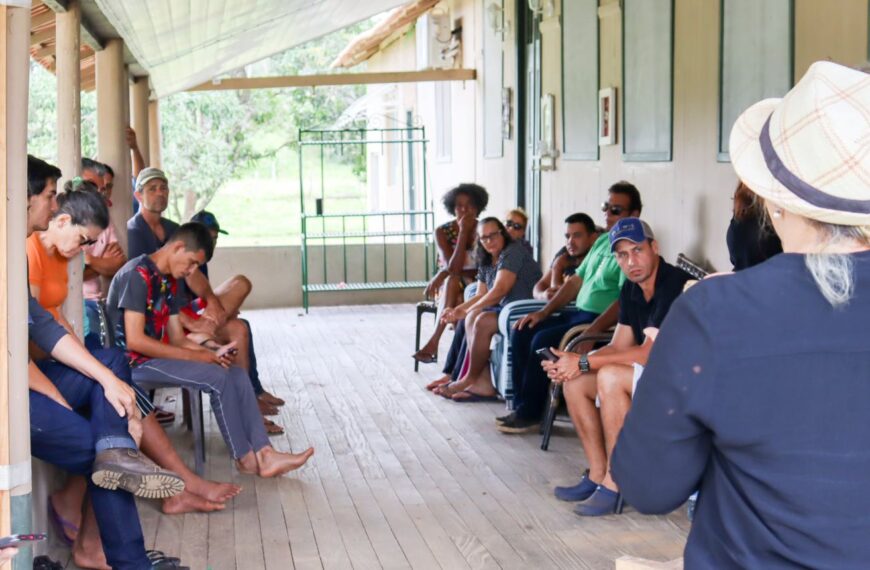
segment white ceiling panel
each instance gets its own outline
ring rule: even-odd
[[[409,0],[96,0],[97,5],[125,41],[131,52],[150,75],[153,87],[159,97],[190,88],[222,74],[270,56],[406,3]]]

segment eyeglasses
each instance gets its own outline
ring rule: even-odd
[[[515,222],[511,220],[507,220],[503,223],[507,228],[517,230],[522,230],[526,227],[525,226],[517,222]]]
[[[80,234],[79,238],[80,246],[85,247],[93,245],[98,241],[96,239],[92,239],[86,234]]]
[[[612,215],[619,216],[628,209],[624,207],[619,205],[612,205],[608,202],[604,202],[601,207],[602,212],[608,212]]]
[[[497,231],[489,234],[479,235],[479,239],[481,243],[488,243],[493,240],[500,235],[501,232]]]

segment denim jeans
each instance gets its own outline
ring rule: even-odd
[[[548,397],[549,380],[541,365],[540,359],[534,352],[545,347],[558,347],[562,337],[570,328],[580,324],[591,323],[599,315],[584,311],[562,313],[540,322],[536,327],[513,331],[511,337],[512,365],[515,399],[515,409],[518,417],[525,419],[536,420],[542,416]]]
[[[465,329],[465,321],[462,319],[456,323],[453,339],[445,361],[443,372],[445,374],[450,374],[453,380],[457,380],[459,376],[467,351],[467,347]]]
[[[150,567],[145,551],[144,541],[134,497],[125,491],[111,491],[97,487],[89,480],[97,450],[113,447],[135,448],[135,444],[127,431],[127,420],[118,415],[106,399],[102,388],[98,383],[74,370],[55,361],[44,361],[37,364],[52,381],[74,411],[69,410],[42,394],[30,390],[31,449],[32,455],[74,474],[85,476],[88,480],[89,492],[108,563],[114,568],[138,570]],[[122,353],[114,352],[102,355],[103,364],[114,370],[126,365]]]
[[[244,369],[234,366],[226,369],[216,364],[157,358],[148,360],[132,369],[133,382],[145,388],[174,386],[194,388],[208,394],[221,433],[234,459],[239,459],[251,451],[256,452],[270,445],[257,404],[256,397]]]
[[[255,395],[259,396],[265,391],[260,381],[257,367],[257,363],[254,346],[254,342],[250,323],[244,319],[240,319],[246,326],[248,335],[249,357],[249,366],[248,373]]]

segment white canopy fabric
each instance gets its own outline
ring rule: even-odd
[[[220,75],[314,39],[408,2],[403,0],[96,0],[97,5],[121,36],[137,60],[150,74],[152,84],[158,98],[193,87]]]

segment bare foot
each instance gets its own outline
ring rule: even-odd
[[[77,497],[70,493],[57,492],[49,496],[49,505],[57,515],[58,519],[57,524],[62,527],[60,530],[70,542],[75,541],[78,535],[82,520],[82,495]]]
[[[204,479],[198,477],[189,481],[185,481],[187,491],[212,502],[223,503],[241,493],[242,487],[234,484],[217,482]]]
[[[269,404],[279,407],[285,405],[285,401],[282,399],[272,394],[267,391],[265,391],[258,396],[258,400],[264,401]]]
[[[250,451],[241,458],[236,461],[236,465],[240,473],[252,475],[258,475],[258,467],[257,458],[254,452]]]
[[[429,348],[428,345],[415,352],[411,357],[421,363],[432,363],[437,362],[437,348]]]
[[[72,550],[73,558],[75,565],[81,569],[108,570],[112,570],[107,561],[101,546],[87,551],[77,543]]]
[[[433,381],[426,386],[426,389],[430,391],[434,390],[440,386],[446,385],[451,382],[452,378],[450,374],[446,374],[441,377]]]
[[[225,509],[224,503],[211,501],[185,490],[180,494],[163,500],[162,511],[165,514],[179,514],[195,512],[211,512]]]
[[[276,406],[258,398],[257,402],[260,413],[265,416],[271,416],[276,415],[280,412]]]
[[[256,454],[259,466],[258,475],[265,478],[280,476],[290,471],[295,470],[303,466],[314,453],[314,448],[312,447],[301,453],[296,454],[279,452],[270,447],[265,447]]]

